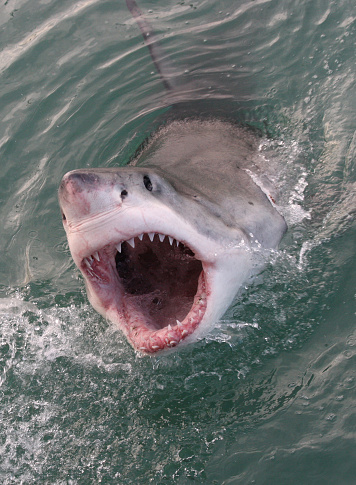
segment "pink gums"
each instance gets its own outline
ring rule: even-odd
[[[199,277],[197,291],[192,306],[183,321],[173,326],[169,325],[160,329],[154,329],[147,323],[144,315],[139,307],[130,301],[130,295],[126,295],[115,268],[114,257],[115,249],[111,246],[107,246],[100,251],[100,263],[93,259],[89,266],[82,261],[80,268],[91,289],[91,293],[95,294],[96,301],[100,301],[100,305],[92,302],[97,311],[117,323],[131,344],[137,350],[149,354],[174,347],[194,332],[199,325],[203,318],[207,307],[207,299],[210,293],[203,270]]]
[[[194,298],[194,302],[189,312],[183,321],[172,327],[167,327],[157,330],[152,330],[146,326],[141,313],[136,311],[128,302],[124,303],[125,326],[124,331],[128,339],[135,349],[139,350],[146,353],[154,353],[169,348],[175,347],[180,342],[193,333],[203,319],[206,310],[208,294],[206,288],[205,278],[203,272],[199,278],[199,283],[197,293]]]

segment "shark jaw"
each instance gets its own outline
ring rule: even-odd
[[[77,263],[84,277],[90,303],[101,314],[119,327],[135,350],[147,354],[151,354],[176,347],[200,338],[226,310],[242,281],[233,274],[236,267],[233,263],[234,257],[227,257],[226,264],[220,264],[195,253],[186,242],[179,241],[172,236],[159,233],[149,232],[134,236],[127,240],[115,240],[81,258]],[[237,274],[244,279],[248,271],[246,267],[246,255]]]
[[[204,233],[207,223],[207,214],[199,207],[198,217],[202,228],[197,221],[181,214],[176,208],[181,202],[177,195],[172,204],[163,203],[160,198],[142,196],[142,188],[136,189],[142,178],[141,172],[135,175],[129,171],[130,177],[136,177],[130,191],[117,190],[118,183],[113,172],[103,169],[99,172],[89,171],[84,175],[75,171],[66,175],[61,185],[59,196],[69,247],[74,261],[84,277],[90,303],[101,314],[119,327],[135,350],[149,355],[200,339],[228,308],[241,284],[246,280],[252,266],[250,244],[243,231],[227,227],[219,221],[209,223],[209,233]],[[150,176],[153,184],[158,182],[153,172]]]
[[[82,260],[80,268],[85,278],[91,304],[110,320],[117,323],[135,349],[145,353],[153,353],[176,346],[192,334],[203,320],[206,312],[209,295],[208,283],[202,263],[186,245],[170,236],[146,232],[128,240],[109,244]]]

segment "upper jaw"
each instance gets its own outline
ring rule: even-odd
[[[132,241],[136,238],[140,238],[144,234],[158,235],[156,237],[166,237],[170,241],[181,242],[190,248],[195,254],[197,258],[207,263],[214,264],[221,255],[232,253],[238,248],[249,243],[244,234],[240,231],[228,229],[226,234],[213,234],[209,238],[194,230],[190,224],[170,212],[157,217],[146,217],[142,211],[121,211],[116,214],[112,211],[100,220],[88,220],[74,227],[69,226],[65,227],[70,249],[75,262],[79,267],[83,259],[93,257],[96,253],[109,244],[116,247],[126,241]]]

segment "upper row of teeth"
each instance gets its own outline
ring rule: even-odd
[[[175,239],[170,236],[168,236],[158,233],[147,233],[148,236],[151,241],[152,242],[156,234],[158,236],[160,241],[163,242],[166,237],[168,238],[170,245],[176,244],[177,247],[179,245],[179,241]],[[94,259],[99,262],[100,262],[100,258],[98,252],[96,251],[90,256],[84,259],[85,264],[89,267],[91,267],[91,265]],[[135,248],[135,237],[134,237],[129,240],[125,241],[123,241],[115,245],[117,251],[121,253],[122,244],[123,242],[127,242],[132,248]],[[141,235],[136,236],[142,241],[144,234],[139,234]]]
[[[179,241],[175,239],[170,236],[168,236],[158,233],[147,233],[148,236],[151,242],[152,242],[156,234],[158,236],[160,241],[163,242],[166,237],[168,238],[170,245],[174,245],[172,244],[175,243],[177,247],[179,245]],[[121,252],[122,242],[126,242],[133,248],[135,248],[135,237],[132,238],[126,241],[123,241],[115,245],[116,248],[118,252]],[[136,236],[142,241],[144,234],[139,234],[141,235]]]

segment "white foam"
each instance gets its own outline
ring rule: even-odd
[[[118,331],[110,325],[104,328],[102,319],[89,305],[61,307],[57,306],[46,309],[38,308],[36,304],[24,301],[20,295],[10,298],[0,299],[0,324],[2,331],[0,345],[7,350],[0,369],[0,386],[5,382],[10,367],[16,366],[16,373],[23,375],[32,375],[41,367],[45,370],[50,363],[61,357],[66,357],[79,363],[84,366],[104,367],[107,372],[114,372],[120,368],[126,372],[131,372],[131,365],[127,360],[129,351],[124,339]]]

